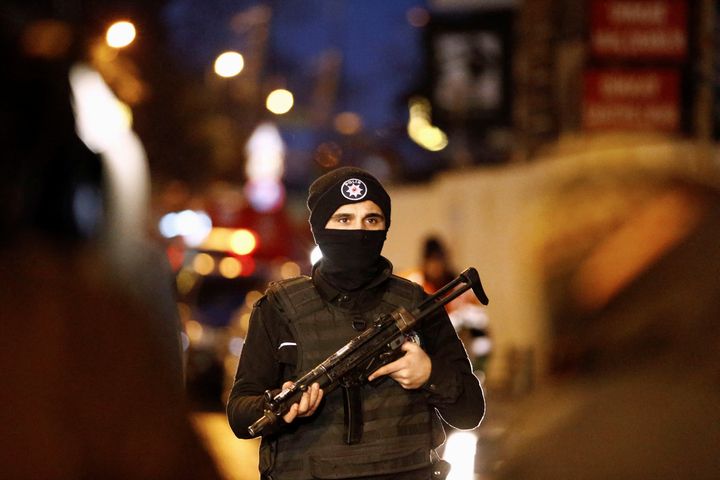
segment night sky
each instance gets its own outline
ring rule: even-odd
[[[324,0],[290,0],[261,3],[273,9],[266,55],[265,73],[283,78],[295,95],[296,107],[300,109],[309,105],[320,59],[325,52],[334,49],[341,53],[342,61],[333,113],[351,111],[359,114],[363,122],[362,152],[346,152],[345,161],[366,166],[366,162],[375,150],[391,151],[406,176],[421,175],[432,168],[437,159],[408,140],[405,130],[407,119],[407,96],[422,87],[426,59],[423,47],[423,29],[411,26],[406,15],[412,7],[425,7],[422,0],[386,0],[352,1]],[[245,37],[232,29],[232,17],[259,3],[245,0],[170,0],[161,14],[169,40],[180,64],[201,74],[221,51],[232,49],[242,52],[247,46]],[[308,171],[308,158],[316,146],[324,141],[337,139],[337,134],[330,130],[318,130],[295,124],[283,126],[283,120],[278,118],[281,131],[290,151],[289,160],[300,159],[297,165],[288,164],[287,181],[302,183],[306,180],[304,173]]]

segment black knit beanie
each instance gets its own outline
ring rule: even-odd
[[[391,203],[389,195],[379,181],[367,171],[354,167],[340,167],[325,174],[317,179],[310,185],[307,205],[310,212],[309,220],[312,232],[316,232],[323,229],[332,215],[340,206],[351,203],[357,203],[370,200],[379,206],[385,217],[386,230],[389,229],[391,214]]]

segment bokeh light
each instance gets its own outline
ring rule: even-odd
[[[246,294],[245,303],[246,307],[251,309],[253,306],[263,295],[260,291],[254,290],[252,290]]]
[[[246,255],[254,251],[257,246],[257,237],[252,231],[245,229],[239,229],[230,236],[230,249],[235,253],[239,255]]]
[[[301,272],[299,265],[297,263],[290,261],[283,263],[280,269],[281,276],[283,279],[287,279],[299,276]]]
[[[431,123],[431,108],[430,103],[427,99],[420,97],[412,97],[409,102],[409,118],[407,126],[407,131],[410,138],[416,143],[427,150],[432,151],[439,151],[445,148],[448,144],[448,140],[447,136],[442,130]]]
[[[292,109],[294,102],[293,94],[289,91],[284,89],[278,89],[271,92],[267,97],[266,104],[267,109],[271,112],[278,115],[286,113]]]
[[[218,269],[219,273],[224,277],[230,279],[238,277],[242,271],[242,266],[239,260],[233,257],[225,257],[219,262]]]
[[[233,51],[226,51],[217,57],[214,64],[214,70],[216,74],[222,77],[227,78],[233,77],[241,73],[244,68],[244,58],[240,53]]]
[[[200,341],[203,335],[203,327],[197,320],[191,320],[185,323],[185,330],[189,338],[192,343],[196,343]]]
[[[430,20],[430,14],[425,8],[418,6],[410,8],[407,12],[406,17],[410,25],[417,28],[421,28],[427,26]]]
[[[362,121],[359,115],[353,112],[342,112],[335,117],[334,124],[335,129],[340,133],[346,135],[352,135],[358,133],[362,127]]]
[[[136,36],[136,29],[132,22],[126,21],[118,21],[111,25],[106,32],[106,42],[110,47],[117,48],[122,48],[127,46],[133,42]]]
[[[215,261],[209,254],[201,253],[196,255],[192,263],[194,269],[198,274],[203,275],[208,275],[214,270],[215,266]]]
[[[339,165],[342,155],[342,149],[337,143],[331,142],[322,142],[316,149],[314,157],[315,161],[323,168],[331,168]]]
[[[474,472],[474,468],[477,446],[477,436],[471,432],[461,432],[455,432],[448,436],[445,449],[444,459],[451,463],[452,467],[447,480],[473,480],[475,477]]]
[[[190,292],[196,283],[196,276],[193,272],[188,269],[182,269],[176,278],[176,282],[177,288],[179,293],[184,295]]]

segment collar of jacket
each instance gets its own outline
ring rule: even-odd
[[[321,296],[327,302],[342,309],[353,310],[366,310],[374,307],[376,302],[382,298],[377,294],[382,290],[383,284],[388,280],[393,270],[393,266],[390,261],[381,256],[386,265],[379,275],[367,285],[358,290],[349,292],[345,292],[338,289],[334,286],[321,274],[317,264],[313,266],[312,275],[313,282]]]

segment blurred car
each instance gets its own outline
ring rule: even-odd
[[[239,330],[239,318],[244,314],[248,315],[252,305],[268,283],[268,279],[263,275],[240,276],[232,278],[211,274],[203,275],[195,274],[192,286],[179,300],[185,332],[186,382],[187,391],[192,404],[201,409],[217,409],[223,405],[226,391],[233,375],[232,368],[236,368],[246,330]]]
[[[283,256],[266,255],[259,247],[257,232],[246,228],[225,228],[213,227],[205,239],[193,248],[184,250],[182,265],[177,274],[178,304],[184,328],[184,346],[186,366],[186,385],[189,397],[196,408],[213,410],[223,407],[234,378],[247,329],[253,304],[259,299],[270,281],[300,275],[301,265]]]

